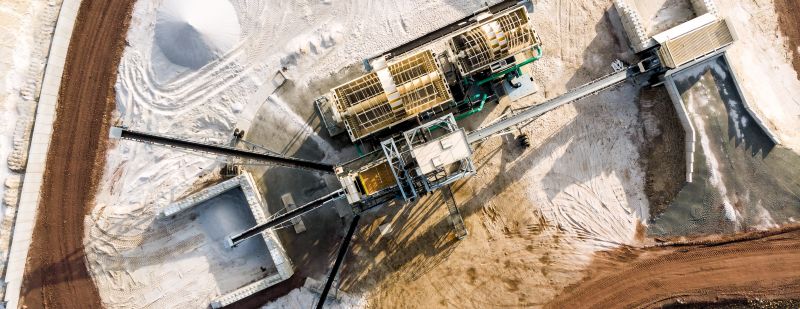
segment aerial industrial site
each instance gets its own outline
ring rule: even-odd
[[[0,1],[0,221],[0,308],[800,308],[800,114],[800,2],[792,0],[349,0],[57,0],[39,1]]]

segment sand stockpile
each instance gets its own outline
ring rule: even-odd
[[[168,60],[174,64],[192,69],[199,69],[214,60],[218,59],[233,48],[240,38],[240,27],[237,14],[230,2],[223,0],[204,1],[202,6],[191,0],[166,0],[159,9],[155,29],[155,41],[157,46]]]

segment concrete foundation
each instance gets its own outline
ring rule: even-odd
[[[262,224],[268,220],[266,204],[258,191],[251,173],[245,173],[212,186],[178,201],[172,203],[163,209],[159,214],[162,219],[183,213],[213,198],[231,190],[239,189],[243,192],[250,210],[257,224]],[[269,255],[274,263],[277,272],[269,275],[264,278],[241,287],[214,299],[210,305],[214,308],[224,307],[244,298],[290,278],[294,273],[292,264],[287,254],[273,230],[262,231],[262,237],[266,244]]]

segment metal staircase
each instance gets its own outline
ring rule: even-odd
[[[449,213],[448,219],[454,227],[454,231],[456,236],[459,240],[465,238],[468,234],[465,224],[458,208],[449,185],[441,188],[443,197]]]

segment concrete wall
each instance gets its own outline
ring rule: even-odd
[[[625,31],[632,49],[636,52],[639,52],[652,46],[650,38],[648,37],[643,25],[641,17],[635,7],[631,7],[625,0],[614,0],[614,5],[619,14]]]
[[[64,0],[60,12],[51,44],[40,97],[37,108],[33,133],[29,153],[27,167],[21,192],[17,217],[14,228],[6,275],[6,293],[4,299],[7,308],[17,308],[24,271],[36,217],[37,208],[39,203],[40,191],[55,115],[59,90],[68,48],[81,0]]]
[[[733,81],[737,91],[740,95],[744,106],[746,110],[752,117],[759,126],[773,142],[777,145],[781,144],[777,136],[765,123],[757,113],[753,110],[748,102],[744,93],[740,87],[737,76],[733,68],[731,62],[728,60],[726,52],[721,55],[730,68],[729,72],[733,75]]]
[[[688,112],[671,75],[666,75],[664,84],[668,92],[674,107],[685,133],[685,146],[684,144],[686,171],[686,182],[693,182],[693,174],[694,158],[696,135],[695,129],[688,116]]]
[[[691,4],[695,13],[695,15],[699,16],[704,14],[709,13],[719,16],[717,7],[712,0],[691,0]]]
[[[689,119],[685,104],[681,97],[671,76],[681,71],[717,58],[721,57],[730,65],[725,52],[727,47],[705,56],[677,69],[666,72],[664,78],[664,84],[667,89],[675,109],[685,133],[686,177],[686,182],[692,182],[693,165],[696,135],[694,126]],[[752,110],[739,85],[737,77],[732,67],[728,72],[732,73],[734,85],[743,102],[745,109],[765,133],[776,145],[780,144],[779,140],[772,130],[767,126],[757,113]]]
[[[244,194],[248,204],[257,224],[263,224],[269,219],[266,204],[258,190],[254,179],[251,174],[246,172],[240,175],[204,189],[181,200],[175,201],[160,211],[159,215],[162,219],[188,210],[210,199],[235,188],[240,188]],[[290,278],[294,273],[293,265],[274,231],[270,229],[261,233],[267,247],[270,256],[276,268],[277,272],[257,281],[220,296],[213,300],[210,305],[213,308],[219,308],[233,303],[246,297]]]

